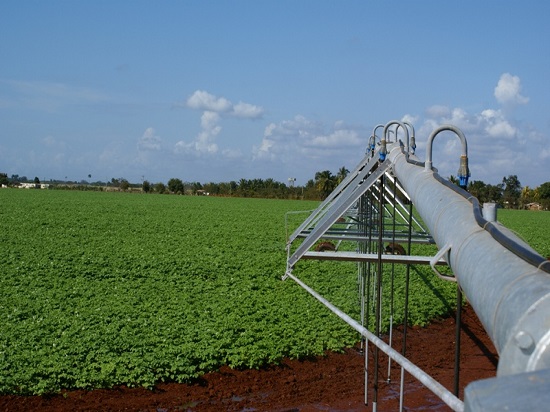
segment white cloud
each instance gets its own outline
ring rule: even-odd
[[[540,171],[548,168],[545,164],[550,156],[548,148],[548,137],[513,117],[512,111],[501,109],[485,108],[473,113],[459,107],[452,108],[444,106],[435,105],[427,108],[419,126],[416,141],[419,147],[416,153],[422,159],[428,136],[438,127],[443,124],[451,124],[457,126],[465,134],[468,144],[469,165],[472,175],[471,180],[480,180],[492,184],[500,183],[503,177],[516,174],[522,183],[522,176],[531,181]],[[461,149],[459,141],[451,132],[445,132],[433,142],[433,163],[443,177],[457,174]],[[521,95],[520,78],[503,73],[495,90],[495,97],[500,104],[524,104],[528,102],[527,98]]]
[[[138,141],[138,149],[140,150],[153,151],[157,151],[161,149],[161,138],[155,134],[155,130],[151,127],[148,127],[145,131],[141,138]]]
[[[235,159],[242,156],[241,150],[227,149],[221,150],[215,140],[222,130],[222,128],[219,123],[222,121],[222,116],[227,116],[248,119],[255,119],[263,116],[264,110],[259,106],[241,102],[235,105],[229,100],[223,97],[218,97],[202,90],[197,90],[186,100],[186,106],[190,108],[203,111],[201,118],[201,130],[192,142],[181,141],[177,142],[174,148],[175,154],[185,154],[200,157],[204,155],[212,155],[220,153],[222,157]]]
[[[344,146],[359,146],[362,142],[356,130],[336,130],[331,133],[327,135],[311,136],[311,138],[304,142],[304,146],[312,146],[320,148],[329,148],[336,149],[340,148]]]
[[[223,157],[227,159],[239,159],[243,157],[243,154],[241,150],[237,149],[223,149],[222,152]]]
[[[417,122],[418,118],[418,116],[406,115],[404,115],[401,120],[402,122],[406,122],[412,125],[413,125]]]
[[[267,136],[263,136],[265,137],[262,139],[260,147],[256,148],[253,148],[255,158],[262,159],[275,159],[275,155],[272,149],[276,142]],[[268,128],[274,127],[276,125],[272,124],[268,126]],[[267,127],[265,132],[267,133]]]
[[[176,143],[174,151],[179,154],[193,154],[197,155],[208,154],[214,154],[218,152],[218,146],[214,141],[217,135],[221,132],[222,128],[218,124],[220,120],[220,116],[218,113],[211,111],[204,111],[201,117],[201,124],[202,130],[192,142],[180,141]]]
[[[177,142],[174,148],[174,152],[177,154],[184,154],[196,156],[211,155],[217,153],[219,148],[217,144],[212,141],[213,136],[206,131],[201,131],[196,139],[191,142],[187,142],[182,140]]]
[[[193,109],[200,110],[204,110],[216,112],[226,112],[230,110],[232,106],[231,102],[224,98],[219,98],[205,91],[197,90],[188,98],[187,102],[187,106]]]
[[[265,126],[262,140],[252,148],[252,161],[261,166],[265,174],[280,179],[290,176],[295,177],[303,184],[320,170],[330,170],[336,173],[342,166],[352,170],[364,156],[367,148],[370,132],[362,126],[350,125],[341,120],[328,124],[301,115],[297,115],[292,118],[270,123]]]
[[[201,127],[205,130],[212,130],[217,128],[218,130],[213,134],[218,134],[220,130],[219,126],[217,125],[220,121],[220,117],[218,113],[210,111],[205,111],[201,116]]]
[[[232,114],[237,117],[248,118],[261,118],[264,112],[263,108],[258,106],[246,103],[240,102],[234,106],[233,105],[233,110]]]
[[[482,111],[479,116],[481,125],[483,126],[489,137],[506,139],[507,140],[515,138],[518,132],[516,128],[512,126],[508,120],[505,117],[502,112],[498,110],[487,109]]]
[[[220,128],[214,129],[212,133],[205,131],[201,132],[197,138],[194,143],[194,147],[197,152],[206,153],[216,153],[218,150],[218,145],[212,141],[213,137],[219,132]]]
[[[235,117],[255,119],[263,117],[264,110],[262,107],[242,102],[234,104],[229,100],[223,97],[218,97],[202,90],[197,90],[188,98],[186,103],[187,107],[198,110],[208,111]]]
[[[508,73],[502,74],[494,91],[494,95],[499,104],[525,104],[529,102],[529,98],[521,95],[521,82],[519,76],[514,76]]]
[[[328,127],[319,122],[312,121],[301,115],[297,115],[292,120],[283,120],[277,124],[273,123],[266,126],[261,144],[253,149],[254,157],[258,159],[277,159],[283,161],[290,159],[317,159],[324,156],[339,157],[344,152],[354,151],[360,149],[365,150],[368,140],[359,129],[347,126],[341,121],[336,122],[333,126]]]
[[[446,106],[440,105],[435,105],[428,107],[426,110],[426,115],[430,118],[435,118],[448,117],[450,113],[450,109]]]

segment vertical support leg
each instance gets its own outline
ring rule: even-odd
[[[455,344],[455,356],[454,379],[454,392],[455,396],[459,397],[459,385],[460,363],[460,348],[461,326],[462,298],[462,293],[460,287],[457,282],[456,303],[457,309],[456,309]]]
[[[379,192],[380,195],[378,209],[378,242],[377,279],[377,284],[376,288],[377,292],[376,313],[376,325],[375,330],[376,336],[380,336],[381,328],[382,300],[382,277],[383,271],[382,258],[383,242],[384,220],[384,196],[382,195],[384,191],[384,175],[382,175],[379,180],[380,189]],[[375,411],[377,407],[379,371],[379,350],[376,346],[374,356],[374,388],[373,411]]]

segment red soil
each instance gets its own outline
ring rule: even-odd
[[[329,353],[325,356],[306,360],[285,360],[281,365],[259,370],[248,370],[238,371],[223,367],[217,372],[207,374],[194,384],[159,384],[151,391],[145,389],[120,387],[108,390],[70,391],[52,397],[0,395],[0,411],[152,411],[157,412],[180,411],[301,411],[344,411],[348,412],[372,410],[373,386],[372,354],[374,346],[370,345],[368,405],[364,405],[364,357],[357,348],[347,350],[342,354]],[[455,323],[452,318],[432,323],[427,328],[410,328],[407,335],[407,357],[452,391],[454,379],[455,333]],[[460,394],[462,399],[464,386],[473,381],[495,376],[498,358],[495,350],[472,309],[468,307],[463,310],[461,331]],[[407,373],[405,379],[405,410],[426,410],[447,411],[448,407]],[[386,382],[388,365],[384,357],[380,364],[378,400],[377,407],[379,411],[395,411],[398,407],[400,368],[392,362],[391,383]],[[402,334],[397,329],[393,335],[394,347],[400,351]]]

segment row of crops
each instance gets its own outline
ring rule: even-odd
[[[358,341],[358,335],[293,282],[280,280],[286,264],[284,215],[287,211],[313,209],[315,202],[179,196],[155,196],[115,193],[73,192],[0,189],[0,393],[44,394],[64,389],[109,387],[120,385],[152,387],[158,381],[187,382],[222,365],[238,368],[256,368],[277,362],[286,356],[299,357],[322,354],[326,350],[339,350]],[[352,263],[300,262],[300,277],[347,313],[359,316],[356,268]],[[454,286],[440,282],[423,267],[413,270],[413,297],[410,304],[412,322],[421,324],[449,312],[454,301]],[[548,235],[541,229],[550,222],[550,213],[516,212],[499,216],[500,220],[530,237],[529,242],[541,253],[550,254]],[[295,215],[295,226],[308,215]]]

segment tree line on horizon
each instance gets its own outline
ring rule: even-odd
[[[170,178],[166,184],[162,182],[152,183],[144,179],[141,184],[131,183],[125,178],[113,178],[107,182],[97,181],[91,183],[83,179],[79,182],[52,180],[48,182],[50,189],[67,190],[128,191],[150,194],[202,195],[236,197],[317,200],[323,200],[346,178],[350,171],[342,166],[335,175],[329,170],[316,172],[314,178],[309,180],[304,186],[294,185],[295,179],[290,179],[288,184],[277,181],[271,178],[263,179],[242,179],[238,181],[201,183],[197,182],[185,182],[179,178]],[[495,203],[500,207],[515,209],[524,209],[533,204],[538,204],[542,210],[550,210],[550,181],[546,182],[535,188],[523,187],[516,174],[503,177],[501,184],[488,184],[479,180],[470,181],[466,190],[478,199],[481,204],[489,202]],[[36,177],[30,181],[26,176],[12,175],[10,179],[6,173],[0,173],[0,186],[16,187],[22,183],[33,183],[40,187],[40,180]],[[455,176],[450,176],[449,180],[458,185],[458,181]]]

